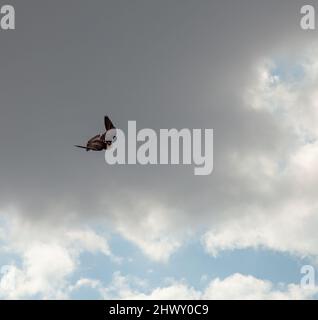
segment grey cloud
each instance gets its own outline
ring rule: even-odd
[[[3,207],[12,203],[19,206],[28,219],[51,219],[53,215],[61,219],[69,212],[77,212],[78,218],[87,221],[103,217],[118,218],[118,211],[122,212],[119,217],[136,227],[155,203],[171,209],[175,216],[167,216],[173,226],[188,227],[194,222],[204,224],[207,216],[213,222],[230,209],[238,208],[236,215],[241,214],[239,207],[260,202],[259,195],[250,185],[250,181],[238,177],[228,161],[228,156],[235,150],[241,157],[255,153],[277,154],[290,143],[279,123],[265,111],[253,111],[246,108],[241,95],[253,78],[254,67],[260,59],[277,54],[284,48],[295,50],[313,39],[314,35],[308,35],[299,28],[299,9],[303,1],[165,1],[61,1],[47,2],[31,0],[27,2],[14,1],[17,13],[17,28],[13,33],[0,33],[1,49],[1,106],[0,129],[1,165],[0,203]],[[138,128],[213,128],[215,132],[215,161],[213,174],[208,177],[193,176],[193,169],[188,167],[174,167],[106,166],[102,153],[96,154],[82,152],[73,148],[74,144],[81,143],[103,127],[102,116],[107,113],[119,127],[126,129],[128,120],[136,120]],[[51,207],[61,208],[52,213]]]

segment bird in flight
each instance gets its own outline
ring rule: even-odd
[[[79,148],[86,149],[86,151],[100,151],[109,149],[116,140],[116,129],[112,122],[107,115],[104,118],[104,123],[106,131],[93,137],[87,142],[86,146],[76,145],[74,146]]]

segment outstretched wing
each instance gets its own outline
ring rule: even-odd
[[[105,116],[104,120],[105,124],[106,131],[102,136],[102,140],[107,142],[111,142],[111,143],[115,141],[116,139],[116,129],[112,122],[109,118],[110,117]]]
[[[110,130],[111,129],[115,129],[115,127],[112,122],[109,118],[110,117],[106,116],[104,118],[104,122],[106,131]]]

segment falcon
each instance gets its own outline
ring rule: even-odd
[[[93,137],[87,142],[86,146],[76,145],[74,146],[76,147],[84,149],[87,151],[100,151],[109,149],[116,140],[116,129],[112,122],[108,116],[104,116],[104,123],[106,131]]]

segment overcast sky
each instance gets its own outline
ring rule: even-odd
[[[16,11],[16,31],[0,31],[0,104],[1,108],[0,127],[0,213],[0,263],[6,268],[1,279],[0,295],[4,298],[120,298],[140,297],[237,298],[312,298],[314,293],[299,289],[300,265],[317,262],[318,248],[317,190],[318,176],[316,165],[318,154],[317,129],[318,31],[306,32],[299,27],[301,0],[259,1],[255,0],[195,1],[191,0],[35,1],[11,1]],[[138,128],[214,128],[214,172],[208,176],[193,176],[193,166],[110,166],[105,163],[103,152],[88,152],[72,147],[103,131],[103,117],[108,114],[116,126],[126,131],[128,120],[136,120]],[[281,281],[285,287],[276,288]]]

